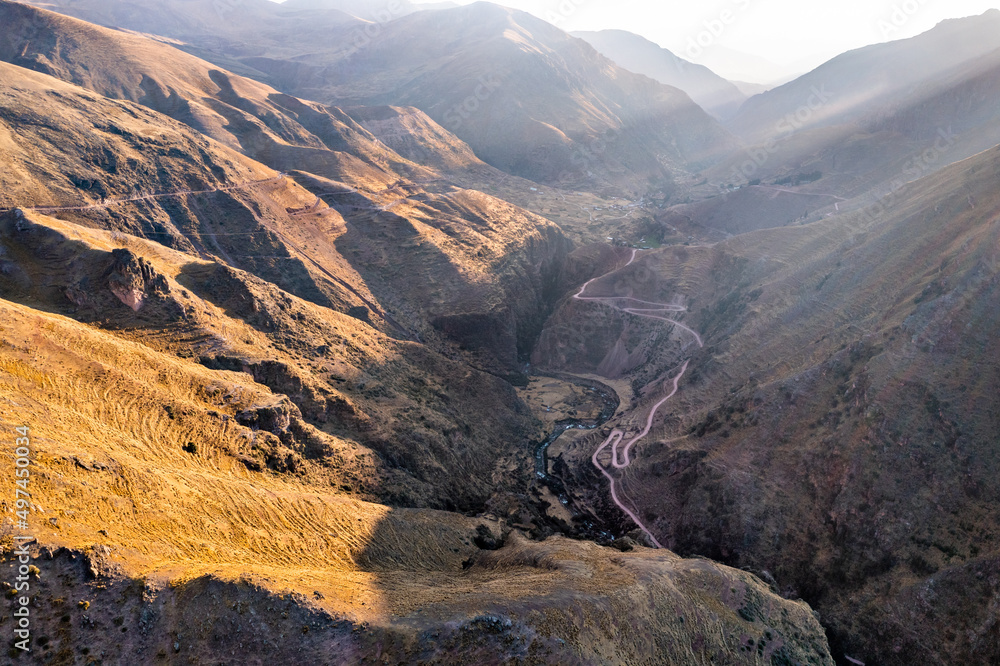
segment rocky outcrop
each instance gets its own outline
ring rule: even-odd
[[[148,261],[127,249],[114,249],[111,254],[111,264],[102,276],[107,280],[108,288],[121,302],[137,312],[141,309],[149,297],[165,297],[169,292],[169,286],[165,277],[157,273]],[[71,288],[73,296],[68,290],[67,295],[72,299],[74,295],[80,297],[78,290]]]

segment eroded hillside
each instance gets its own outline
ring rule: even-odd
[[[569,246],[553,223],[472,188],[487,188],[501,195],[529,189],[523,185],[497,189],[504,175],[479,161],[465,145],[421,114],[415,123],[397,123],[394,137],[372,134],[340,109],[299,100],[141,36],[116,32],[16,3],[3,2],[0,10],[13,27],[0,57],[111,97],[133,101],[168,116],[274,169],[292,171],[294,196],[284,193],[287,176],[255,201],[250,216],[226,210],[226,221],[217,220],[220,201],[185,212],[186,202],[168,198],[170,216],[209,217],[210,239],[226,263],[253,272],[319,304],[329,304],[316,292],[339,292],[334,301],[341,311],[368,308],[372,323],[388,334],[444,345],[471,356],[478,367],[503,375],[513,374],[552,304],[551,284]],[[87,165],[91,189],[113,190],[119,147],[112,138],[90,151],[105,153],[107,161]],[[171,192],[182,188],[162,179],[144,185],[146,191]],[[135,232],[165,242],[162,229]],[[369,122],[379,111],[353,110]],[[315,284],[296,288],[306,272]],[[291,271],[301,274],[278,282],[275,276]],[[406,148],[407,158],[395,153],[386,144]],[[18,190],[16,200],[22,206],[31,200]],[[162,171],[177,172],[174,162]],[[298,185],[310,189],[311,201]],[[74,132],[65,122],[60,131]],[[178,144],[174,157],[185,151]]]
[[[534,543],[504,521],[429,510],[392,508],[375,500],[413,501],[401,493],[448,491],[448,507],[481,486],[515,487],[526,462],[485,447],[479,428],[498,430],[504,414],[525,423],[511,388],[504,408],[502,381],[472,373],[411,343],[395,341],[354,320],[283,293],[255,277],[145,241],[39,216],[9,213],[2,231],[0,325],[0,425],[6,431],[30,422],[34,575],[31,602],[39,663],[61,663],[78,655],[124,664],[177,658],[193,664],[239,656],[239,664],[284,660],[352,664],[385,657],[404,663],[595,663],[663,659],[706,664],[721,659],[750,664],[779,660],[832,665],[822,630],[806,605],[783,600],[750,574],[640,548],[627,553],[557,537]],[[492,408],[442,442],[433,439],[443,416],[461,414],[465,401]],[[5,547],[12,548],[10,523],[5,524]],[[283,395],[265,385],[279,381]]]

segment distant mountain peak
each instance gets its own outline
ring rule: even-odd
[[[650,77],[664,84],[681,89],[703,108],[718,119],[725,120],[735,114],[747,97],[734,84],[719,76],[703,65],[693,63],[678,56],[669,50],[642,36],[627,31],[614,29],[594,32],[580,31],[571,34],[586,41],[603,54],[627,70]]]

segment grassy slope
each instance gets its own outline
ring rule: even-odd
[[[476,546],[479,524],[499,535],[509,530],[502,524],[443,512],[393,509],[343,493],[344,483],[355,483],[377,495],[381,469],[364,446],[293,423],[294,441],[325,446],[327,466],[303,453],[289,470],[249,465],[277,442],[272,432],[243,425],[245,414],[284,402],[245,373],[214,370],[156,349],[156,341],[132,331],[106,332],[44,309],[48,306],[28,294],[25,305],[0,300],[0,431],[28,423],[32,439],[32,529],[42,579],[34,581],[34,631],[48,638],[46,656],[58,660],[84,649],[111,659],[146,661],[161,648],[198,663],[238,651],[247,659],[323,658],[349,664],[379,654],[410,662],[435,658],[463,664],[530,655],[544,663],[590,663],[598,659],[634,662],[654,654],[695,664],[727,656],[742,663],[765,663],[772,653],[829,665],[824,638],[807,606],[778,599],[752,576],[702,561],[685,562],[666,552],[624,553],[560,539],[535,544],[510,533],[507,547],[493,554]],[[213,317],[217,337],[256,336],[192,294],[186,304],[189,320],[201,321],[200,310]],[[19,234],[32,234],[31,224],[65,232],[97,249],[111,245],[109,235],[38,217]],[[178,254],[134,241],[129,244],[169,277],[170,292],[181,291],[170,269]],[[391,354],[391,343],[371,333],[359,341],[356,329],[351,345],[357,355]],[[766,641],[759,651],[740,649],[750,636]],[[151,295],[139,313],[165,305]],[[59,617],[81,613],[82,623],[63,624]],[[244,637],[225,628],[238,622],[250,632]],[[333,322],[346,336],[350,319]],[[8,246],[3,255],[9,263],[19,252]],[[307,319],[299,335],[312,329]]]
[[[467,510],[484,504],[499,488],[516,489],[524,479],[516,473],[503,473],[529,454],[523,443],[534,433],[533,421],[508,384],[417,345],[391,339],[360,321],[297,298],[253,276],[138,239],[85,228],[32,214],[33,221],[5,223],[3,293],[9,298],[35,303],[179,357],[199,359],[210,367],[247,371],[262,383],[290,397],[293,416],[334,436],[332,443],[303,424],[304,433],[287,432],[288,427],[261,425],[271,432],[254,455],[260,465],[283,471],[305,469],[364,495],[407,505],[457,506]],[[341,460],[339,439],[379,454],[362,460]],[[136,312],[123,303],[121,285],[145,301]],[[127,251],[143,269],[122,267],[113,254]],[[495,406],[484,419],[478,410],[485,402]]]
[[[442,657],[476,660],[460,637],[428,643],[412,627],[453,632],[441,622],[465,621],[467,636],[487,632],[477,642],[495,643],[493,654],[533,653],[551,663],[564,663],[575,652],[629,660],[658,646],[700,664],[712,653],[739,655],[739,635],[783,635],[787,653],[826,663],[824,641],[806,607],[778,600],[750,576],[702,562],[683,562],[669,554],[640,553],[611,557],[605,549],[558,540],[536,545],[517,538],[496,556],[477,555],[475,521],[454,514],[397,510],[352,499],[308,480],[250,471],[233,456],[246,447],[253,433],[231,419],[238,410],[273,398],[243,374],[213,371],[88,328],[71,320],[3,301],[0,355],[0,423],[5,432],[29,422],[33,449],[33,531],[39,546],[84,551],[101,584],[81,584],[82,572],[59,558],[38,560],[44,583],[37,583],[35,630],[47,627],[56,638],[61,604],[90,601],[86,621],[111,631],[75,631],[49,647],[103,650],[108,658],[126,659],[171,642],[157,637],[194,624],[193,618],[229,620],[229,611],[204,598],[184,599],[216,580],[234,583],[222,596],[240,599],[266,622],[249,638],[259,646],[247,655],[289,655],[296,650],[274,634],[287,630],[267,593],[298,594],[286,608],[327,630],[300,642],[312,650],[325,648],[338,664],[371,654],[387,633],[397,636],[386,649],[400,660],[424,650]],[[186,657],[213,658],[235,644],[210,629],[180,631]],[[513,628],[476,626],[473,618],[489,611],[514,620]],[[363,633],[345,636],[320,611],[364,625]],[[164,618],[143,610],[166,602],[184,611]],[[708,612],[722,614],[720,627],[699,639]],[[646,632],[630,634],[621,614],[651,624]],[[133,632],[128,641],[114,638],[113,617]],[[147,639],[134,635],[145,630],[151,614],[160,629]],[[131,577],[146,581],[145,597],[126,583]],[[202,442],[195,455],[181,449],[188,440]],[[598,617],[620,628],[593,631]],[[511,646],[519,634],[533,639],[528,647]],[[463,572],[462,560],[479,557],[475,566]],[[646,596],[651,589],[662,595],[653,607]],[[677,616],[688,616],[688,623],[667,629]],[[396,628],[394,617],[411,618]],[[163,412],[172,405],[176,418]]]

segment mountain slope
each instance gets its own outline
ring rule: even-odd
[[[318,34],[322,31],[346,26],[365,26],[362,20],[330,6],[316,7],[304,15],[293,6],[290,11],[284,9],[281,4],[263,0],[222,0],[207,2],[199,0],[167,0],[163,2],[149,3],[138,0],[110,3],[99,0],[55,0],[51,2],[31,2],[36,6],[71,15],[91,23],[108,27],[123,27],[140,32],[175,37],[182,40],[206,39],[206,45],[219,40],[243,41],[250,37],[258,44],[279,45],[284,34],[291,33]]]
[[[80,655],[128,664],[169,660],[247,663],[403,661],[578,663],[663,659],[702,663],[738,660],[769,658],[832,664],[822,630],[805,604],[782,600],[751,574],[622,543],[619,550],[552,537],[552,530],[529,495],[536,421],[508,382],[471,366],[517,367],[516,349],[528,343],[568,248],[555,226],[495,197],[459,187],[391,151],[345,113],[290,98],[150,42],[3,3],[4,17],[22,20],[0,45],[4,56],[32,69],[0,61],[0,288],[0,427],[29,427],[31,446],[30,556],[38,570],[31,582],[33,652],[47,662],[68,662]],[[482,166],[464,146],[416,113],[402,146],[429,146],[441,167]],[[13,562],[12,522],[4,523],[3,560]],[[308,167],[286,175],[247,155],[276,164]],[[387,110],[353,111],[371,123]]]
[[[724,121],[735,115],[747,97],[733,84],[719,76],[706,67],[689,62],[643,37],[622,30],[604,30],[593,32],[572,32],[573,36],[583,39],[600,52],[627,70],[647,76],[664,84],[683,90],[700,106],[717,118]]]
[[[678,393],[655,421],[650,436],[637,445],[627,472],[617,472],[621,493],[664,546],[771,573],[785,595],[801,595],[821,612],[836,651],[870,663],[991,663],[1000,658],[995,636],[995,611],[985,599],[995,598],[1000,539],[993,518],[1000,509],[1000,496],[986,484],[997,464],[998,320],[996,307],[1000,277],[1000,148],[995,148],[906,186],[872,207],[809,225],[750,233],[710,246],[666,249],[645,254],[632,265],[588,286],[588,292],[686,306],[689,312],[673,315],[705,339],[702,351],[684,331],[598,303],[568,300],[547,327],[534,360],[564,371],[605,374],[613,351],[624,347],[629,364],[609,366],[630,381],[637,397],[616,428],[637,433],[668,379],[689,359]],[[598,507],[607,507],[606,491],[591,493],[596,476],[591,459],[607,430],[580,441],[564,454],[567,485]]]
[[[432,219],[416,208],[414,224],[369,212],[349,229],[336,212],[324,206],[313,211],[315,197],[288,179],[140,105],[111,101],[37,73],[0,63],[0,150],[8,167],[1,175],[4,206],[37,207],[122,238],[115,248],[144,236],[183,255],[162,266],[126,256],[116,298],[88,299],[89,289],[106,282],[113,263],[106,250],[79,262],[71,240],[79,231],[61,231],[57,243],[44,231],[4,236],[11,254],[2,279],[5,297],[37,300],[59,313],[78,312],[86,321],[141,337],[147,344],[198,359],[213,367],[247,371],[278,392],[287,393],[306,422],[377,451],[387,476],[376,483],[383,499],[411,505],[482,507],[500,486],[517,487],[525,477],[493,474],[493,465],[505,467],[510,456],[528,458],[527,444],[537,427],[508,383],[468,367],[477,354],[487,364],[504,348],[516,365],[517,331],[513,321],[537,316],[525,295],[534,279],[543,291],[541,272],[560,239],[530,225],[536,221],[487,196],[463,191],[452,199],[431,198],[423,207],[441,212]],[[402,337],[396,318],[375,302],[374,291],[391,292],[398,316],[427,322],[472,348],[467,353],[438,344],[451,360],[425,346],[391,339],[387,332]],[[345,363],[323,360],[332,350],[361,343],[379,352]],[[479,445],[492,453],[473,457],[491,471],[458,472]],[[479,223],[458,225],[453,207],[460,203]],[[187,293],[200,294],[215,306],[191,310]],[[482,403],[494,405],[495,423],[476,415]],[[323,258],[319,238],[345,253]],[[466,490],[444,480],[453,473],[469,480]],[[516,282],[522,298],[514,302],[504,291]],[[461,393],[457,399],[441,392],[440,380]],[[345,256],[371,271],[375,279],[354,270]],[[389,270],[377,268],[393,252],[398,258]],[[392,233],[398,237],[384,249],[374,244]],[[489,320],[491,312],[506,318],[506,329]],[[191,282],[174,285],[169,280],[179,274]],[[506,286],[495,278],[506,274],[514,281]],[[485,281],[484,260],[495,267]]]
[[[675,210],[672,218],[695,218],[708,227],[735,233],[805,221],[810,222],[859,206],[871,205],[906,184],[1000,143],[1000,108],[991,102],[999,95],[997,50],[1000,45],[1000,11],[994,10],[980,16],[947,21],[919,37],[864,48],[839,56],[800,79],[748,101],[731,124],[751,145],[716,166],[706,175],[723,196]],[[734,194],[733,187],[744,187]]]
[[[587,182],[587,171],[614,180],[616,170],[634,186],[636,177],[667,179],[673,171],[708,162],[732,144],[722,130],[679,92],[622,71],[581,42],[529,15],[482,3],[451,10],[419,13],[388,23],[374,45],[344,60],[334,53],[309,55],[296,61],[306,68],[299,72],[286,68],[282,62],[253,57],[245,62],[270,74],[279,87],[309,97],[330,101],[370,104],[390,103],[416,106],[471,145],[479,157],[505,171],[546,182]],[[428,44],[423,35],[437,34],[441,38]]]
[[[40,573],[30,578],[32,657],[37,662],[65,661],[83,653],[115,663],[200,662],[356,664],[390,658],[397,663],[481,663],[526,660],[544,664],[631,662],[654,657],[704,665],[725,657],[753,664],[744,647],[751,636],[779,658],[832,666],[822,630],[806,605],[781,599],[751,575],[700,560],[686,561],[668,553],[638,549],[627,553],[559,538],[533,543],[503,523],[437,511],[395,509],[350,497],[316,476],[249,468],[242,460],[267,432],[241,420],[241,411],[278,398],[243,373],[211,370],[58,315],[0,300],[0,426],[7,432],[28,424],[31,450],[31,563]],[[10,521],[5,521],[3,558],[13,562]],[[97,231],[85,237],[101,242]]]
[[[460,179],[465,185],[453,184],[446,175],[399,156],[342,110],[296,99],[259,83],[225,72],[202,60],[143,37],[103,29],[66,17],[5,1],[0,3],[0,15],[11,28],[0,41],[0,58],[86,87],[104,96],[135,101],[167,115],[278,170],[288,171],[315,196],[291,203],[269,225],[283,251],[299,257],[321,285],[346,280],[354,302],[342,308],[365,307],[377,315],[372,321],[387,332],[466,349],[478,366],[504,375],[516,372],[522,355],[546,316],[549,296],[547,290],[568,244],[551,222],[466,187],[499,181],[503,174],[487,169],[465,145],[423,115],[411,131],[401,125],[412,158],[446,169],[448,173],[476,171],[480,177]],[[226,261],[255,273],[257,263],[238,259],[246,253],[227,247]],[[213,238],[234,239],[216,231]]]
[[[935,28],[914,38],[865,47],[841,55],[793,81],[749,100],[729,125],[739,136],[756,143],[773,135],[777,124],[785,118],[793,118],[802,105],[814,104],[808,118],[796,123],[796,130],[852,121],[869,113],[872,109],[891,104],[914,87],[933,81],[953,68],[986,55],[1000,47],[1000,10],[992,9],[980,16],[944,21]]]
[[[676,177],[710,164],[735,145],[731,136],[682,92],[621,70],[585,43],[532,16],[484,3],[450,9],[419,12],[377,25],[376,38],[365,39],[362,47],[351,46],[358,28],[351,23],[321,31],[288,30],[283,41],[269,37],[287,28],[281,22],[261,27],[264,35],[250,52],[221,32],[218,40],[175,29],[169,22],[159,32],[191,43],[200,55],[234,69],[233,61],[284,92],[332,104],[415,106],[468,143],[484,161],[512,174],[567,187],[598,189],[612,185],[619,191],[646,192],[652,186],[671,188]],[[56,4],[52,8],[79,16],[82,11],[73,3]],[[121,17],[120,28],[139,29],[146,24]]]

